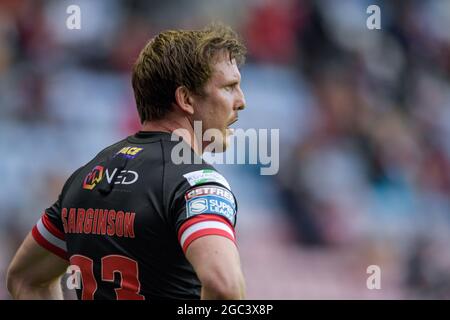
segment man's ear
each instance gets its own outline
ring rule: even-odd
[[[194,108],[193,104],[194,100],[191,92],[184,86],[178,86],[175,92],[175,100],[177,107],[181,109],[184,112],[190,115],[194,115]]]

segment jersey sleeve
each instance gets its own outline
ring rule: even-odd
[[[68,261],[66,244],[64,230],[61,221],[61,208],[60,204],[61,200],[61,195],[53,206],[46,209],[32,230],[32,235],[37,243],[49,251],[53,253]]]
[[[31,233],[36,242],[44,248],[53,253],[66,260],[68,260],[66,243],[63,223],[61,217],[61,203],[66,189],[76,175],[82,168],[80,168],[72,174],[72,175],[66,182],[56,202],[50,207],[45,210],[42,215],[33,228]]]
[[[237,203],[229,185],[225,178],[219,173],[212,169],[203,169],[185,173],[172,201],[171,209],[179,243],[185,254],[191,242],[201,237],[209,235],[217,235],[227,238],[236,243],[235,229],[237,210]]]

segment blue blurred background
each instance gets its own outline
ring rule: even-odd
[[[201,28],[210,21],[218,20],[230,25],[243,36],[249,51],[247,63],[241,70],[247,105],[237,126],[244,128],[280,129],[280,170],[276,176],[261,176],[258,166],[244,165],[219,166],[230,182],[239,202],[237,235],[249,299],[379,299],[450,298],[450,104],[450,1],[280,0],[161,1],[77,0],[0,0],[0,7],[0,299],[9,299],[5,286],[5,271],[13,254],[45,208],[54,202],[66,178],[104,147],[140,129],[130,81],[130,68],[140,50],[148,40],[162,30],[178,28]],[[67,8],[71,3],[81,7],[81,30],[66,29]],[[376,3],[381,9],[381,31],[366,28],[367,7]],[[370,264],[381,267],[381,290],[369,290],[366,284]]]

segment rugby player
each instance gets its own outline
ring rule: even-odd
[[[236,200],[226,179],[202,158],[202,151],[209,143],[192,130],[194,121],[201,121],[203,131],[216,128],[220,133],[219,142],[226,149],[230,125],[237,120],[239,111],[245,107],[245,98],[240,86],[240,74],[238,66],[244,62],[245,48],[233,30],[227,26],[213,25],[200,30],[173,30],[163,32],[151,39],[141,52],[133,68],[132,83],[142,127],[140,131],[108,147],[72,174],[66,182],[56,202],[44,212],[15,255],[8,269],[7,282],[8,289],[14,299],[63,299],[61,277],[71,265],[81,276],[81,284],[77,291],[78,299],[241,299],[245,297],[245,284],[236,243],[235,227],[237,208]],[[179,143],[187,144],[192,162],[176,164],[172,161],[172,150]],[[172,141],[171,134],[181,128],[180,141]]]

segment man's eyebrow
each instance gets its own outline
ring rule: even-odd
[[[239,81],[235,79],[227,81],[226,80],[225,85],[235,85],[239,84]]]

